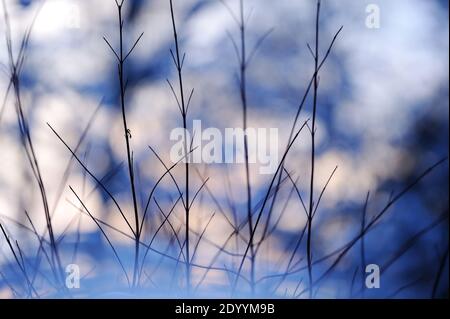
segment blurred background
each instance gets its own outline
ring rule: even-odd
[[[313,225],[313,260],[319,260],[351,241],[359,233],[366,195],[371,192],[366,212],[368,221],[384,207],[392,195],[400,192],[429,167],[448,154],[448,39],[449,35],[448,0],[323,0],[320,27],[320,49],[322,58],[339,26],[344,26],[320,75],[317,130],[316,199],[334,168],[339,166],[324,195]],[[68,166],[71,155],[45,123],[49,122],[73,149],[92,119],[77,153],[95,175],[103,180],[125,211],[132,216],[116,62],[102,36],[106,37],[113,47],[118,48],[118,12],[114,0],[5,0],[11,24],[13,50],[17,55],[24,34],[34,21],[21,76],[21,96],[53,215],[52,222],[59,241],[63,264],[79,264],[82,278],[76,296],[129,296],[125,278],[104,237],[69,189],[69,184],[76,190],[92,214],[124,233],[106,229],[127,269],[132,272],[134,242],[123,234],[131,234],[113,204],[75,160]],[[364,237],[366,263],[381,266],[381,288],[361,290],[364,280],[359,241],[318,286],[314,296],[325,298],[424,298],[448,296],[448,219],[439,219],[448,215],[448,161],[436,168],[390,209],[375,228]],[[149,191],[165,170],[148,146],[154,148],[165,163],[170,164],[170,131],[183,123],[166,78],[177,84],[176,71],[169,50],[174,47],[169,0],[125,0],[125,47],[130,48],[141,32],[145,32],[126,64],[127,92],[127,113],[136,168],[139,203],[144,207]],[[248,48],[253,48],[268,30],[273,29],[257,51],[248,68],[248,120],[251,127],[279,128],[279,154],[283,152],[299,104],[314,71],[314,61],[306,44],[314,44],[316,0],[245,0]],[[195,88],[188,116],[189,127],[193,120],[201,120],[204,127],[228,128],[242,126],[242,113],[237,76],[239,68],[230,36],[239,41],[239,30],[227,7],[237,14],[240,6],[238,0],[225,0],[226,6],[218,0],[173,0],[181,48],[186,54],[183,71],[186,91]],[[7,41],[0,41],[0,92],[5,98],[0,111],[0,221],[19,245],[31,270],[39,243],[33,233],[24,228],[27,210],[41,236],[47,236],[41,199],[20,141],[13,92],[7,94],[10,81]],[[192,239],[198,238],[208,224],[193,263],[236,270],[240,258],[219,251],[233,231],[227,219],[242,222],[246,217],[245,169],[243,164],[192,165],[192,193],[209,177],[207,187],[201,191],[191,212]],[[296,194],[291,195],[292,186],[287,183],[280,191],[271,222],[275,229],[257,254],[257,293],[262,296],[290,297],[308,287],[304,242],[295,255],[292,272],[278,287],[271,275],[283,273],[307,220]],[[147,257],[141,293],[144,297],[181,296],[184,267],[158,253],[163,252],[177,259],[179,250],[167,225],[156,238]],[[310,139],[308,130],[303,130],[285,162],[304,198],[309,198]],[[230,279],[227,271],[193,267],[193,283],[201,282],[196,296],[229,296]],[[24,285],[4,238],[0,235],[0,298],[15,297],[9,285]],[[154,195],[167,214],[178,196],[172,180],[165,177]],[[271,176],[260,175],[257,164],[250,166],[254,203],[262,199]],[[144,240],[147,244],[162,220],[156,204],[152,200]],[[45,296],[59,296],[46,284],[47,265],[41,260],[36,284]],[[366,6],[375,4],[380,10],[380,28],[368,28]],[[169,218],[176,230],[184,225],[184,210],[179,204]],[[331,266],[337,255],[314,265],[315,279]],[[228,252],[244,253],[243,243],[233,239],[225,247]],[[312,116],[311,93],[300,116],[302,122]],[[184,182],[183,166],[172,172],[182,186]],[[244,295],[250,291],[245,281],[239,281],[239,291]],[[6,36],[3,6],[0,34]],[[246,263],[242,274],[247,275],[249,267]]]

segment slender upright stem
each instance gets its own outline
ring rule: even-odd
[[[241,45],[240,70],[240,92],[243,114],[244,145],[245,167],[246,176],[247,206],[247,214],[249,230],[249,234],[251,234],[253,230],[252,205],[252,198],[249,165],[249,156],[247,130],[247,99],[246,76],[247,59],[246,54],[246,38],[244,12],[244,1],[240,0],[240,40]],[[251,261],[250,278],[252,293],[254,293],[255,275],[255,254],[254,249],[253,236],[250,236],[250,257]]]
[[[309,289],[309,297],[312,298],[312,288],[313,283],[312,272],[312,253],[311,249],[312,243],[312,223],[314,208],[314,184],[315,162],[315,144],[316,122],[317,103],[318,87],[319,83],[318,79],[319,61],[319,54],[318,50],[319,46],[319,28],[320,6],[321,2],[318,0],[317,3],[316,24],[315,41],[315,54],[314,52],[315,69],[313,85],[314,90],[313,99],[313,111],[311,133],[311,167],[310,184],[309,203],[308,222],[307,245],[307,259],[308,267]]]
[[[185,237],[186,241],[185,246],[185,255],[186,261],[185,265],[186,269],[186,280],[187,292],[190,293],[191,284],[190,249],[189,231],[190,207],[190,195],[189,191],[190,187],[189,178],[190,180],[189,149],[187,135],[187,107],[184,92],[182,72],[183,61],[180,54],[179,44],[172,0],[170,0],[170,6],[175,46],[175,60],[178,76],[180,94],[181,106],[180,105],[184,131],[184,155],[188,157],[185,160],[185,198],[184,202],[185,214]]]
[[[133,157],[130,145],[130,140],[131,134],[127,124],[127,121],[125,105],[125,92],[124,69],[125,62],[123,44],[123,23],[122,14],[123,3],[117,3],[119,22],[119,57],[118,66],[120,90],[120,98],[122,117],[126,148],[127,156],[128,171],[129,175],[135,221],[135,255],[132,287],[138,286],[138,272],[140,237],[139,217],[137,199],[137,194],[135,184],[134,170]]]
[[[23,146],[29,163],[39,188],[46,221],[46,225],[49,235],[51,250],[51,266],[55,272],[54,274],[56,279],[61,285],[63,290],[66,290],[64,284],[64,274],[62,269],[62,265],[54,233],[46,190],[38,161],[35,150],[33,145],[31,133],[26,116],[23,110],[20,86],[20,71],[24,60],[26,45],[29,39],[31,30],[24,35],[22,46],[16,59],[14,57],[10,22],[8,12],[5,1],[3,0],[2,5],[4,12],[4,18],[6,30],[6,41],[10,71],[10,80],[14,91],[16,112],[21,140]]]
[[[38,161],[36,156],[27,121],[23,112],[19,80],[15,69],[14,74],[15,80],[13,81],[16,98],[16,107],[19,121],[24,140],[24,145],[28,159],[30,163],[35,177],[39,187],[45,214],[46,224],[49,235],[50,241],[52,262],[57,265],[57,273],[60,277],[59,280],[64,281],[64,276],[62,270],[62,265],[58,250],[58,248],[53,229],[46,191],[43,180]]]

